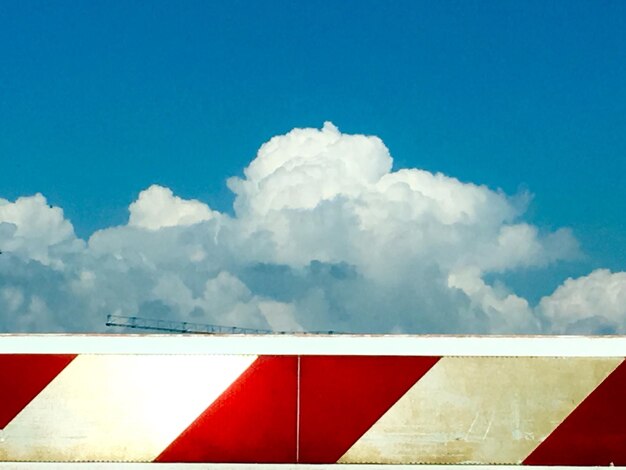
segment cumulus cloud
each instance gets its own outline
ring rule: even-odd
[[[227,180],[235,196],[233,216],[217,212],[201,201],[181,199],[168,188],[154,185],[143,191],[130,206],[127,225],[100,230],[85,241],[78,239],[61,209],[50,207],[41,195],[0,202],[0,325],[6,331],[102,331],[107,312],[277,330],[330,330],[352,332],[501,333],[567,331],[592,323],[617,329],[625,312],[605,296],[602,314],[579,305],[583,297],[591,307],[603,289],[617,289],[623,272],[568,281],[534,307],[499,281],[490,284],[484,279],[515,270],[543,268],[579,254],[578,244],[567,228],[551,232],[532,225],[522,219],[530,198],[527,194],[509,196],[497,190],[418,169],[394,169],[391,154],[379,137],[343,134],[330,122],[319,129],[295,129],[263,144],[241,176]]]
[[[63,209],[49,206],[45,197],[39,194],[29,197],[22,197],[13,202],[0,198],[0,249],[22,255],[24,258],[38,261],[46,265],[56,261],[58,263],[62,257],[62,253],[66,250],[81,244],[75,237],[73,227],[70,222],[64,219]]]
[[[183,225],[192,225],[215,217],[217,213],[201,202],[196,200],[185,200],[175,196],[171,190],[157,185],[153,185],[140,193],[138,199],[129,206],[130,215],[128,225],[153,230],[162,228]]]
[[[555,331],[561,333],[583,334],[588,333],[599,333],[626,334],[626,272],[613,273],[605,269],[599,269],[586,276],[575,279],[569,278],[549,296],[544,297],[539,304],[539,309],[550,321]]]

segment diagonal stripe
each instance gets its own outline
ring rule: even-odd
[[[626,362],[622,362],[620,366],[599,385],[532,453],[523,463],[532,465],[562,465],[593,466],[626,465]]]
[[[334,463],[403,395],[437,362],[438,358],[433,357],[355,356],[301,356],[300,437],[299,463]]]
[[[75,355],[31,354],[0,354],[0,429],[5,428],[8,423],[36,396],[74,359]]]
[[[91,460],[126,461],[151,461],[177,436],[254,361],[255,356],[219,356],[99,355],[95,356],[81,355],[59,374],[5,429],[2,435],[4,441],[0,449],[0,460],[79,461]]]
[[[297,356],[260,356],[255,363],[234,383],[157,458],[157,462],[254,463],[292,463],[296,461],[297,369]]]
[[[553,358],[447,357],[442,359],[340,459],[340,463],[469,463],[519,463],[621,362],[622,358]]]

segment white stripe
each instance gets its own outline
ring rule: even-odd
[[[78,357],[64,370],[26,407],[6,426],[1,435],[0,460],[47,460],[76,461],[93,460],[152,461],[204,411],[254,360],[256,356],[157,356],[83,355]]]
[[[203,354],[306,355],[422,355],[449,356],[505,356],[580,357],[626,357],[626,337],[524,336],[499,337],[491,336],[416,336],[390,335],[376,336],[340,335],[330,336],[308,335],[0,335],[0,353],[105,354]]]
[[[343,463],[383,463],[404,464],[415,463],[444,464],[467,463],[490,464],[520,464],[565,418],[590,393],[622,362],[622,358],[506,358],[444,357],[422,378],[355,443],[338,462]]]

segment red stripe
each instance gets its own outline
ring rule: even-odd
[[[75,355],[17,354],[0,354],[0,429],[2,429],[30,402],[74,359]]]
[[[626,363],[622,362],[546,439],[523,462],[529,465],[566,465],[591,466],[626,465]]]
[[[228,389],[157,458],[157,462],[255,463],[286,463],[295,462],[296,454],[297,356],[262,356],[257,359]]]
[[[396,402],[439,360],[435,357],[405,357],[343,356],[301,356],[300,438],[299,463],[334,463]]]

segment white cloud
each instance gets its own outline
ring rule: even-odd
[[[364,332],[517,332],[562,331],[589,318],[589,314],[571,307],[587,284],[571,280],[535,307],[497,281],[490,284],[484,279],[509,271],[543,267],[578,255],[578,244],[568,229],[547,232],[522,220],[530,196],[522,194],[511,197],[499,191],[418,169],[392,170],[392,157],[380,138],[371,136],[343,134],[329,122],[320,129],[297,129],[266,142],[240,178],[227,181],[235,196],[235,215],[220,214],[201,201],[182,199],[163,186],[150,186],[129,206],[129,224],[97,231],[87,242],[78,240],[60,208],[50,208],[41,194],[0,204],[0,318],[2,329],[28,331],[103,330],[106,313],[118,313],[257,328],[324,330]],[[624,311],[608,308],[604,315],[612,325],[620,323]],[[610,285],[609,278],[597,280],[599,290]]]
[[[287,209],[314,209],[321,201],[330,200],[340,195],[355,197],[370,185],[375,183],[391,169],[392,160],[387,149],[379,138],[366,136],[341,134],[332,123],[326,122],[321,130],[313,129],[295,129],[286,135],[274,137],[260,148],[256,158],[244,171],[245,179],[233,178],[229,179],[229,186],[237,195],[235,206],[239,215],[263,216],[269,212]]]
[[[527,301],[510,292],[503,285],[490,286],[482,279],[478,270],[474,268],[468,268],[449,273],[448,280],[449,287],[459,289],[465,293],[471,301],[471,307],[483,313],[488,319],[490,325],[489,332],[495,334],[519,331],[530,333],[538,333],[542,328],[539,320],[534,314]]]
[[[55,256],[50,252],[56,249],[62,252],[68,250],[73,251],[79,249],[83,245],[75,237],[72,224],[65,219],[61,208],[50,206],[44,196],[40,194],[28,197],[20,197],[14,203],[0,197],[0,251],[8,251],[20,254],[30,259],[36,260],[44,264],[51,264],[51,258],[55,258],[59,267],[59,255]]]
[[[153,185],[140,193],[138,199],[129,206],[129,225],[153,230],[162,228],[183,225],[192,225],[202,221],[209,220],[218,214],[213,211],[205,204],[196,200],[186,200],[174,195],[170,189],[157,185]]]
[[[613,273],[605,269],[599,269],[586,276],[575,279],[568,279],[549,296],[542,298],[539,307],[540,311],[549,319],[555,331],[561,333],[573,333],[608,332],[622,334],[626,333],[626,272]]]

